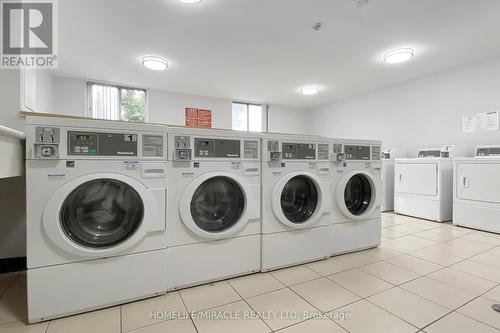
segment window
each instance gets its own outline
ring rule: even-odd
[[[88,82],[88,105],[89,117],[97,119],[120,120],[134,122],[144,122],[146,119],[146,90],[143,89],[127,87],[113,84],[93,82]]]
[[[265,131],[265,118],[263,115],[265,114],[266,106],[253,104],[234,102],[232,105],[232,129],[240,131],[261,132]]]

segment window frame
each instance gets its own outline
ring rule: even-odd
[[[234,115],[233,114],[233,106],[234,104],[245,105],[246,107],[246,130],[240,132],[255,133],[267,133],[268,131],[268,106],[269,105],[256,103],[248,102],[233,101],[231,105],[232,107],[231,112],[232,120]],[[256,106],[261,107],[261,126],[262,130],[263,131],[259,132],[250,131],[250,106]],[[232,130],[238,131],[240,130],[235,130],[233,127]]]
[[[148,122],[149,118],[148,107],[148,90],[145,88],[134,87],[122,84],[115,83],[111,82],[91,80],[87,80],[86,98],[86,115],[88,118],[97,119],[99,120],[99,118],[94,118],[93,115],[92,105],[93,99],[92,87],[95,85],[116,88],[119,90],[117,95],[118,99],[118,104],[120,108],[120,114],[121,112],[121,107],[122,103],[121,90],[134,90],[143,91],[145,95],[144,114],[144,122]],[[122,119],[114,120],[116,119],[106,119],[105,120],[121,121],[130,122]]]

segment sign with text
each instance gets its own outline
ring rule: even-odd
[[[212,128],[212,111],[210,110],[194,108],[185,108],[185,126],[192,128]]]
[[[493,111],[495,112],[482,113],[466,115],[463,116],[463,133],[470,133],[490,131],[495,131],[499,129],[499,115],[497,111]]]

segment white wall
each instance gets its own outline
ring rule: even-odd
[[[310,135],[313,131],[311,118],[312,114],[311,110],[299,108],[281,106],[271,105],[269,109],[268,123],[270,132],[282,133],[306,134]]]
[[[23,118],[19,117],[20,107],[20,70],[6,69],[0,71],[0,124],[12,128],[22,131],[24,131],[24,125]]]
[[[53,113],[81,116],[86,116],[86,81],[81,79],[54,76],[54,107]]]
[[[461,67],[431,76],[413,80],[405,83],[314,109],[313,114],[313,131],[317,134],[334,137],[381,139],[386,147],[403,147],[409,149],[412,154],[420,147],[438,147],[446,144],[467,145],[472,153],[475,145],[482,144],[500,144],[500,131],[469,134],[462,133],[462,115],[500,110],[500,60],[485,63]]]
[[[36,70],[36,81],[35,85],[36,89],[35,95],[36,111],[44,113],[53,113],[55,108],[54,93],[54,77],[51,73],[51,70]]]
[[[232,99],[210,97],[164,91],[156,89],[148,89],[148,122],[183,126],[185,122],[184,117],[186,107],[212,109],[213,128],[232,129]],[[85,116],[86,81],[82,79],[56,76],[54,80],[54,87],[55,113],[72,115]],[[309,133],[312,129],[309,110],[298,108],[270,105],[269,110],[269,131],[289,133]]]

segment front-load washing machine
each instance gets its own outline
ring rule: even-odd
[[[330,223],[329,216],[331,204],[331,167],[329,159],[330,143],[325,139],[318,137],[310,137],[294,135],[265,134],[262,141],[263,152],[262,159],[262,270],[266,271],[316,260],[328,257],[329,238],[328,227]]]
[[[423,149],[419,150],[417,158],[396,159],[395,164],[394,213],[405,215],[441,222],[452,220],[453,182],[453,158],[457,156],[467,156],[465,148],[451,145],[447,145],[442,148],[428,149]]]
[[[163,127],[150,125],[128,124],[118,122],[48,118],[33,116],[26,119],[27,235],[27,263],[28,321],[35,322],[110,306],[156,295],[166,292],[166,162],[162,161],[166,155],[166,137]]]
[[[382,207],[382,212],[388,212],[394,210],[394,167],[396,158],[402,158],[406,157],[404,149],[396,148],[384,148],[381,155],[382,161]]]
[[[478,146],[475,152],[475,158],[458,158],[454,159],[454,177],[453,224],[463,226],[490,232],[500,233],[500,146]]]
[[[260,215],[260,137],[256,134],[228,131],[172,128],[169,132],[169,158],[168,169],[169,179],[167,227],[167,258],[168,276],[167,281],[169,290],[186,287],[260,271],[260,234],[261,228]]]
[[[334,255],[375,247],[381,243],[381,205],[382,193],[381,170],[382,166],[381,159],[381,142],[376,140],[354,140],[334,139],[332,144],[333,186],[332,224],[330,228],[330,243],[329,254]]]

